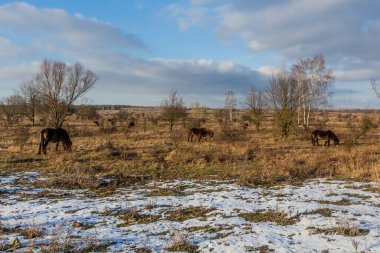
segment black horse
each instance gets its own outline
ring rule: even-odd
[[[129,128],[131,128],[135,127],[135,123],[136,122],[133,121],[129,122],[128,127]]]
[[[319,130],[315,130],[311,133],[311,137],[312,145],[316,146],[315,145],[319,146],[319,140],[325,140],[325,142],[324,146],[328,145],[329,147],[330,145],[330,140],[333,140],[335,146],[339,145],[339,139],[333,132],[329,130],[325,131]]]
[[[189,130],[188,137],[188,141],[193,141],[193,137],[196,136],[198,137],[198,142],[200,142],[202,138],[206,139],[207,134],[211,138],[213,138],[214,134],[214,132],[208,129],[204,128],[192,128]]]
[[[59,143],[62,142],[65,151],[71,151],[72,149],[72,143],[68,134],[65,129],[59,128],[46,128],[41,131],[41,141],[40,141],[38,154],[40,155],[41,154],[41,150],[43,150],[43,153],[46,154],[46,148],[49,142],[57,143],[56,144],[56,150],[58,150]]]

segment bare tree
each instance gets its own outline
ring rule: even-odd
[[[180,120],[186,118],[187,114],[185,105],[182,98],[178,96],[177,91],[173,90],[172,92],[171,90],[169,97],[163,100],[161,104],[161,106],[163,109],[161,116],[163,120],[169,123],[170,127],[170,131],[172,131],[174,124]]]
[[[20,87],[18,91],[18,94],[22,97],[22,101],[23,115],[25,115],[32,123],[32,125],[35,125],[35,117],[36,117],[41,106],[40,105],[40,101],[38,95],[38,91],[36,86],[33,81],[27,81],[29,82],[24,82]]]
[[[369,82],[371,82],[371,85],[377,97],[380,98],[380,87],[378,87],[378,86],[375,79],[373,79]]]
[[[334,82],[334,76],[331,70],[326,69],[325,64],[325,60],[323,55],[317,55],[310,59],[300,59],[299,62],[293,65],[292,72],[293,77],[297,82],[297,89],[299,94],[298,99],[298,108],[297,113],[298,117],[298,123],[300,126],[301,107],[302,109],[303,117],[303,125],[305,130],[309,129],[310,116],[313,108],[319,106],[327,101],[326,92],[328,85]]]
[[[229,114],[229,119],[232,123],[233,119],[233,110],[235,109],[236,103],[236,99],[232,90],[228,90],[226,94],[225,104],[225,108],[228,110]]]
[[[298,98],[297,85],[296,81],[292,76],[287,74],[284,70],[281,70],[276,73],[272,74],[270,81],[269,99],[274,110],[274,119],[276,124],[280,130],[282,136],[287,137],[294,123],[296,112]]]
[[[67,116],[73,113],[73,107],[75,102],[81,97],[91,88],[92,88],[97,80],[97,76],[91,71],[84,68],[81,64],[77,63],[73,65],[67,65],[66,63],[62,62],[45,59],[41,65],[38,73],[32,79],[28,81],[31,85],[35,87],[38,92],[38,96],[41,102],[42,107],[41,111],[45,116],[49,125],[56,127],[61,127]]]
[[[12,126],[12,124],[16,122],[21,114],[22,112],[22,97],[21,97],[17,95],[11,95],[11,96],[3,98],[0,101],[0,112],[5,116],[7,125]]]
[[[256,130],[259,131],[260,129],[261,123],[264,117],[264,109],[267,105],[267,94],[262,90],[258,89],[253,86],[252,86],[248,94],[246,94],[246,99],[245,104],[250,108],[251,112],[251,119],[254,123],[256,127]]]

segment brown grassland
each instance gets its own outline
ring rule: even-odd
[[[214,109],[190,109],[187,121],[176,124],[171,133],[167,124],[157,119],[160,113],[161,108],[127,108],[126,113],[135,119],[136,127],[128,128],[130,120],[118,121],[112,127],[107,120],[118,111],[98,111],[105,123],[103,130],[90,120],[81,120],[72,115],[62,127],[68,130],[73,142],[73,152],[64,152],[62,146],[55,152],[55,144],[49,144],[47,155],[37,155],[40,131],[44,126],[30,126],[25,120],[11,126],[2,125],[0,129],[0,173],[24,171],[33,171],[51,173],[50,179],[39,183],[49,187],[84,188],[116,187],[149,180],[192,179],[211,179],[234,180],[243,185],[269,184],[301,180],[318,177],[351,180],[378,181],[380,170],[379,162],[380,154],[379,136],[380,115],[378,111],[318,111],[313,114],[312,129],[329,129],[335,132],[339,138],[341,145],[336,147],[312,146],[309,131],[293,129],[292,133],[286,140],[279,136],[273,126],[271,111],[266,111],[264,121],[260,131],[256,131],[252,123],[246,130],[242,129],[244,115],[248,111],[241,109],[234,112],[235,121],[231,123],[219,122]],[[199,120],[203,119],[202,127],[207,127],[215,132],[214,138],[192,143],[187,141],[187,130]],[[359,134],[365,115],[371,119],[373,127],[363,135]],[[112,183],[107,183],[100,178],[110,178]]]

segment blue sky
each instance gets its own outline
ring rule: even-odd
[[[96,73],[100,79],[86,97],[91,104],[107,104],[158,105],[173,89],[178,91],[189,107],[194,101],[209,106],[223,107],[226,90],[233,90],[241,106],[244,101],[244,94],[251,85],[264,88],[268,86],[268,80],[272,72],[283,67],[290,68],[299,58],[309,58],[317,54],[325,55],[328,67],[335,73],[336,81],[330,89],[334,94],[331,102],[337,108],[353,106],[359,108],[380,108],[380,100],[376,98],[370,87],[370,79],[380,79],[380,51],[378,47],[380,39],[380,1],[370,0],[279,0],[258,1],[246,0],[185,0],[179,1],[127,0],[70,0],[0,1],[0,97],[10,95],[22,83],[38,71],[39,65],[44,58],[65,61],[69,63],[79,62]]]

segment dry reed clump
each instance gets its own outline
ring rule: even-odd
[[[171,221],[183,222],[184,221],[190,219],[196,218],[203,217],[210,212],[214,210],[214,209],[206,207],[198,206],[189,206],[191,207],[179,208],[177,209],[168,213],[168,215],[167,219]]]
[[[239,168],[234,172],[231,168],[228,172],[231,178],[238,178],[238,183],[244,185],[269,183],[280,180],[303,180],[318,177],[333,177],[343,179],[356,179],[370,181],[378,180],[379,170],[376,166],[377,156],[372,148],[363,148],[357,147],[351,152],[346,152],[341,148],[331,148],[320,147],[316,148],[305,148],[301,155],[297,149],[283,149],[279,148],[269,149],[256,149],[255,155],[255,159],[251,162],[239,165]]]
[[[357,179],[367,181],[375,181],[379,180],[379,175],[380,169],[378,166],[378,155],[376,155],[376,147],[358,147],[355,149],[351,150],[351,152],[338,151],[337,156],[336,176],[346,179]]]
[[[235,144],[238,142],[241,142],[246,141],[247,137],[247,131],[243,130],[244,129],[239,129],[228,126],[224,126],[223,128],[222,126],[221,132],[219,136],[218,141],[223,142],[234,145]]]
[[[72,189],[88,189],[95,190],[101,188],[106,188],[113,189],[119,187],[124,187],[139,183],[145,183],[150,180],[151,180],[152,176],[136,175],[138,176],[129,175],[125,173],[118,171],[114,171],[105,179],[96,174],[105,174],[104,169],[100,167],[88,167],[86,168],[79,168],[67,169],[63,170],[59,173],[57,173],[45,180],[34,181],[33,185],[37,187]]]
[[[115,147],[114,143],[111,141],[107,141],[107,142],[101,145],[95,149],[95,151],[106,157],[110,158],[111,157],[118,157],[121,155],[121,151],[120,148]]]
[[[286,213],[269,210],[270,211],[259,211],[251,213],[243,213],[239,216],[246,220],[252,222],[273,222],[279,225],[285,226],[289,225],[293,225],[297,223],[299,221],[299,217],[296,216],[290,217]]]
[[[42,180],[34,182],[33,185],[37,187],[41,187],[61,189],[97,189],[103,186],[103,182],[94,176],[88,174],[82,173],[77,173],[75,174],[57,174],[46,180]]]
[[[27,239],[32,239],[41,237],[44,234],[45,228],[36,227],[35,224],[24,229],[22,229],[20,235]]]
[[[117,226],[122,227],[130,225],[134,223],[142,224],[146,224],[155,222],[162,218],[160,215],[151,215],[141,214],[134,208],[129,208],[114,215],[123,221],[125,221]]]
[[[177,251],[183,252],[194,253],[198,252],[198,247],[195,247],[197,246],[191,244],[186,233],[182,232],[178,232],[180,233],[175,233],[175,234],[170,240],[167,247],[164,249],[171,252],[179,252]]]
[[[369,229],[364,229],[360,228],[357,226],[353,225],[349,225],[349,223],[344,221],[339,223],[337,227],[325,228],[308,227],[309,233],[310,235],[318,234],[333,235],[335,234],[350,237],[363,236],[367,235],[370,231]]]
[[[95,149],[95,151],[99,153],[102,156],[109,159],[115,159],[132,160],[137,159],[139,155],[138,153],[128,149],[128,148],[124,146],[122,147],[116,147],[112,141],[105,142],[107,143],[102,144]]]
[[[94,236],[82,237],[79,239],[68,230],[65,230],[62,225],[54,231],[49,236],[49,241],[40,245],[41,248],[39,252],[44,253],[50,253],[73,252],[105,252],[112,243],[95,237]]]

